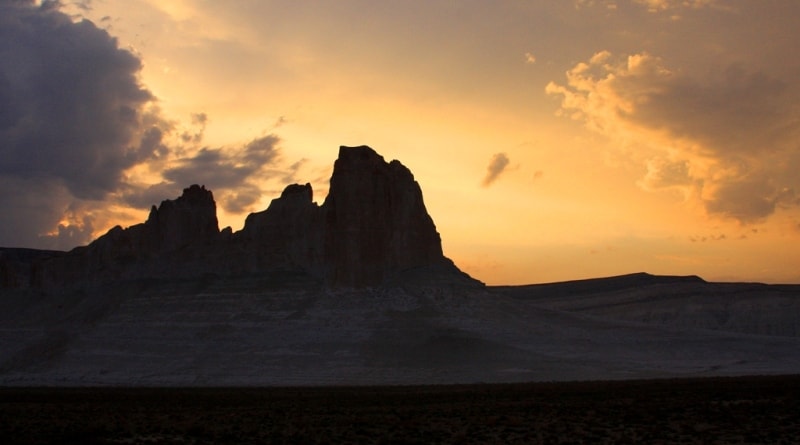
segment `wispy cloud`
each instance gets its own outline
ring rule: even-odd
[[[719,6],[719,0],[623,0],[574,0],[575,7],[579,9],[588,7],[599,6],[609,10],[616,10],[620,4],[630,4],[644,6],[648,11],[652,13],[681,10],[682,9],[696,9]]]
[[[714,6],[717,2],[717,0],[632,0],[636,3],[646,6],[650,12],[655,12],[679,9],[696,9]]]

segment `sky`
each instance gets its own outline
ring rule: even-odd
[[[438,1],[100,0],[68,1],[0,0],[0,209],[0,246],[67,249],[87,243],[117,224],[127,226],[144,221],[151,206],[176,197],[190,184],[201,183],[214,192],[221,226],[240,230],[248,213],[265,209],[287,184],[311,182],[316,202],[323,203],[339,145],[370,145],[387,160],[398,159],[414,173],[443,242],[444,252],[464,271],[489,284],[539,283],[643,272],[666,275],[698,275],[708,280],[800,283],[800,60],[800,2],[789,0],[557,0]]]

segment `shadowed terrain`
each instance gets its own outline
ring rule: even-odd
[[[487,385],[386,387],[287,388],[200,388],[166,389],[140,388],[0,389],[0,440],[4,443],[127,444],[391,443],[418,444],[443,443],[462,444],[673,443],[696,444],[791,444],[800,436],[800,380],[796,377],[742,377],[674,380]]]
[[[465,274],[443,255],[440,237],[424,206],[421,190],[410,171],[397,161],[387,162],[369,147],[341,147],[325,203],[316,205],[310,185],[291,185],[262,212],[250,214],[242,231],[218,230],[212,191],[193,185],[180,197],[154,206],[146,222],[127,228],[116,227],[87,246],[64,253],[0,248],[0,386],[285,386],[427,384],[626,379],[800,373],[800,286],[741,283],[708,283],[698,277],[668,277],[643,274],[527,286],[486,286]]]
[[[524,288],[487,288],[464,282],[393,286],[365,289],[333,289],[307,282],[306,276],[282,274],[274,277],[124,283],[104,291],[58,295],[4,294],[1,327],[0,382],[6,385],[267,385],[410,384],[617,379],[688,376],[797,373],[800,368],[800,338],[796,337],[797,287],[717,284],[694,281],[679,284],[649,276],[650,284],[612,289],[608,294],[580,294],[571,282],[549,286],[556,296],[539,295]]]

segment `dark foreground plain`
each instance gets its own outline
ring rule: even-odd
[[[781,444],[798,443],[800,436],[800,376],[749,377],[630,381],[430,386],[287,388],[0,388],[0,444],[170,444],[323,443],[594,443],[626,443]]]

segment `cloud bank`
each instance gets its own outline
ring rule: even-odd
[[[150,109],[154,96],[136,79],[142,63],[130,53],[119,49],[116,40],[89,22],[74,23],[69,17],[58,11],[56,2],[45,2],[38,6],[33,1],[14,1],[0,3],[0,52],[3,56],[0,73],[0,177],[0,245],[40,245],[44,234],[53,232],[78,200],[101,200],[121,186],[126,170],[161,154],[161,131],[153,120]]]
[[[102,223],[103,215],[115,206],[146,208],[163,199],[177,196],[181,189],[192,183],[204,183],[214,190],[222,207],[231,212],[244,212],[261,198],[258,180],[287,177],[287,171],[279,166],[279,137],[272,135],[257,138],[241,147],[202,147],[202,133],[208,118],[201,112],[191,117],[196,131],[179,131],[177,124],[164,118],[156,106],[157,98],[138,79],[143,64],[133,53],[119,48],[117,40],[89,21],[75,21],[59,10],[59,3],[18,0],[0,2],[0,99],[0,246],[51,248],[68,248],[88,242]]]
[[[786,83],[761,72],[750,72],[738,66],[731,66],[705,80],[698,80],[671,69],[658,57],[645,53],[618,58],[607,51],[603,51],[569,69],[565,86],[552,82],[545,87],[547,93],[561,98],[560,114],[583,122],[588,128],[609,138],[631,159],[642,164],[647,171],[638,184],[649,191],[669,189],[681,191],[685,198],[698,200],[709,214],[734,219],[742,223],[752,223],[772,215],[778,208],[799,206],[795,191],[800,185],[794,173],[800,165],[798,134],[800,111],[796,106],[797,96]]]

